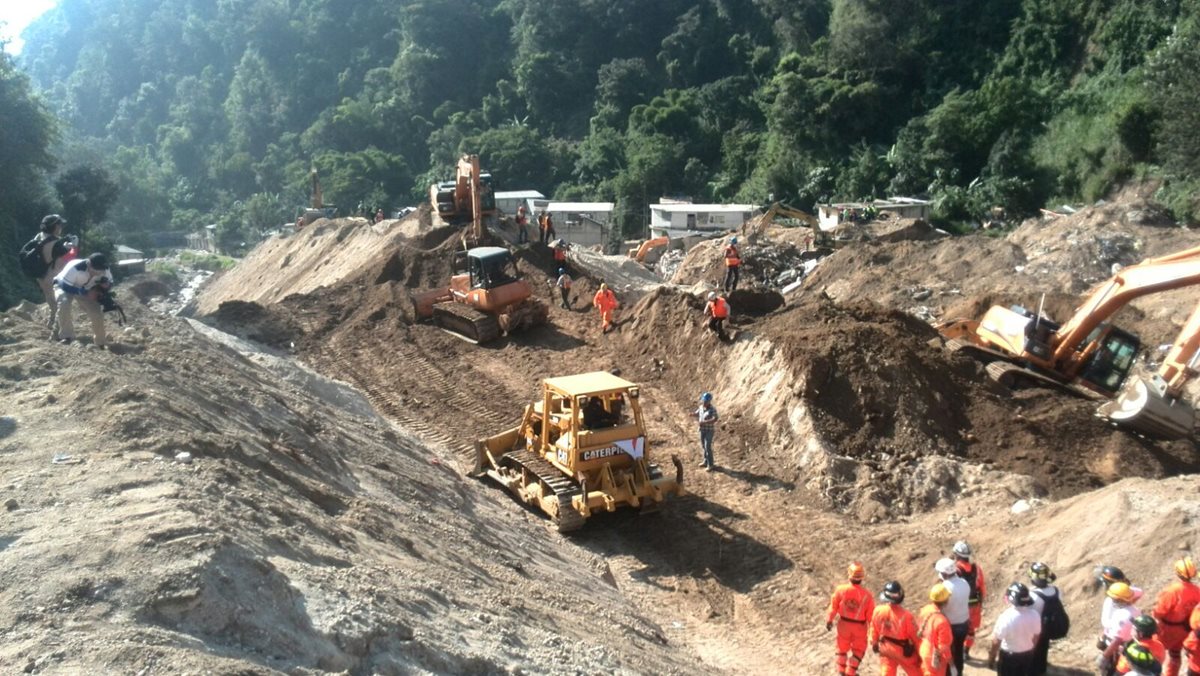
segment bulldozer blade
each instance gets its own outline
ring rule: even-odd
[[[473,477],[481,477],[485,472],[485,466],[491,464],[488,458],[486,457],[487,449],[485,441],[481,440],[477,440],[474,445],[475,447],[475,457],[474,466],[468,474]]]
[[[1195,411],[1188,403],[1180,399],[1166,397],[1161,384],[1147,381],[1140,377],[1131,379],[1116,399],[1102,405],[1098,410],[1098,414],[1123,427],[1162,439],[1180,439],[1192,435],[1195,429]]]

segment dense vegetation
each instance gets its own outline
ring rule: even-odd
[[[1024,215],[1052,200],[1092,201],[1129,178],[1163,177],[1162,197],[1182,219],[1195,217],[1192,190],[1199,176],[1197,0],[654,0],[63,0],[30,28],[20,62],[64,132],[59,142],[9,63],[2,63],[0,153],[20,161],[0,167],[0,227],[29,229],[37,208],[56,205],[50,181],[30,178],[57,167],[78,194],[104,198],[105,179],[119,187],[113,205],[86,215],[101,235],[151,247],[151,232],[190,230],[214,222],[226,246],[290,219],[307,199],[307,171],[318,167],[327,198],[346,213],[361,205],[389,210],[420,201],[430,180],[445,178],[459,152],[479,152],[504,189],[537,189],[560,198],[614,200],[627,231],[639,232],[649,204],[662,195],[688,195],[703,201],[765,202],[773,197],[809,209],[815,200],[927,193],[947,221],[975,219],[997,204]],[[10,113],[31,129],[9,135]]]

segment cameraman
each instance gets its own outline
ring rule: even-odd
[[[98,347],[104,347],[107,343],[103,312],[97,298],[113,285],[113,278],[106,257],[100,253],[94,253],[86,259],[70,263],[53,279],[56,287],[55,297],[58,309],[59,331],[52,337],[66,344],[74,341],[74,333],[72,303],[78,302],[91,320],[94,336],[94,344]]]

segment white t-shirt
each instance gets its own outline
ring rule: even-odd
[[[1041,631],[1041,620],[1039,612],[1031,606],[1013,606],[1009,605],[999,616],[994,627],[993,638],[1001,641],[1000,650],[1010,653],[1022,653],[1032,651],[1036,645],[1036,640]]]
[[[1132,636],[1133,630],[1132,619],[1140,615],[1140,611],[1132,605],[1119,605],[1111,603],[1112,599],[1106,598],[1105,608],[1108,612],[1104,621],[1103,631],[1105,636],[1111,640],[1120,641],[1128,641]]]
[[[970,585],[963,579],[956,575],[942,581],[944,585],[951,593],[950,599],[941,610],[951,625],[967,623],[969,619],[969,607]]]

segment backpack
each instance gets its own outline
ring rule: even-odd
[[[35,279],[40,279],[44,277],[49,269],[49,265],[45,262],[42,252],[43,245],[47,243],[39,234],[24,245],[19,252],[20,267],[25,276]]]
[[[1044,602],[1042,617],[1043,631],[1047,639],[1052,640],[1062,639],[1069,633],[1070,621],[1061,599],[1061,594],[1055,594],[1051,596],[1044,595],[1035,590],[1033,591],[1043,598]]]

